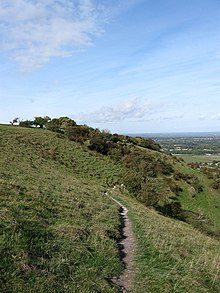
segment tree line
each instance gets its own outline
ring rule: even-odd
[[[54,118],[53,119],[48,116],[43,117],[39,116],[38,116],[31,120],[20,120],[19,118],[15,118],[11,121],[10,122],[11,125],[18,125],[22,127],[26,127],[29,128],[34,127],[45,128],[49,130],[57,132],[62,131],[60,132],[64,131],[67,126],[75,126],[76,124],[76,122],[72,119],[68,117],[64,117]]]

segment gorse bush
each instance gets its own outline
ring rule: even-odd
[[[176,201],[170,203],[163,205],[165,206],[158,206],[157,209],[159,211],[164,215],[183,221],[187,220],[186,219],[185,214],[184,216],[184,211],[180,202]]]
[[[173,173],[173,169],[171,165],[167,162],[163,161],[159,158],[155,158],[155,154],[146,153],[141,151],[133,151],[124,157],[122,161],[126,169],[122,175],[124,184],[129,191],[137,198],[143,203],[148,206],[154,206],[160,201],[166,199],[167,194],[164,188],[164,181],[161,177],[161,175],[169,175]]]
[[[220,188],[220,178],[215,178],[213,184],[212,182],[212,187],[217,190],[219,190]]]
[[[80,142],[82,143],[89,139],[90,137],[90,128],[86,126],[68,126],[65,130],[65,132],[69,140],[74,141]]]
[[[212,188],[216,190],[220,189],[220,170],[217,168],[213,168],[203,167],[202,169],[203,173],[207,175],[207,177],[213,181],[212,184]]]
[[[198,177],[194,175],[182,173],[180,172],[175,172],[174,177],[174,179],[178,181],[180,180],[184,180],[187,184],[192,185],[192,186],[195,190],[197,192],[201,192],[203,191],[203,187],[200,182]]]

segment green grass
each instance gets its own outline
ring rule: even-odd
[[[8,127],[0,127],[0,199],[1,203],[0,216],[0,244],[1,256],[0,263],[1,275],[0,292],[115,292],[119,290],[108,282],[109,278],[119,275],[122,270],[122,265],[119,259],[115,239],[119,236],[118,225],[118,211],[116,206],[108,199],[103,196],[104,190],[102,183],[105,179],[114,180],[118,171],[116,166],[106,161],[89,152],[85,152],[81,146],[74,143],[70,143],[65,139],[57,138],[56,134],[45,131],[24,129]]]
[[[176,167],[178,171],[188,174],[194,175],[198,177],[200,183],[203,187],[203,192],[195,192],[191,185],[184,183],[186,182],[181,182],[183,191],[178,198],[182,204],[184,209],[198,213],[202,216],[204,215],[207,219],[207,223],[204,222],[205,229],[212,231],[220,235],[220,218],[219,214],[220,204],[220,190],[214,190],[211,185],[212,182],[208,179],[206,175],[204,175],[202,171],[194,170],[189,168],[184,164],[178,164]]]
[[[162,190],[163,197],[162,202],[168,202],[173,200],[181,202],[182,207],[188,214],[188,220],[193,226],[207,234],[208,233],[215,233],[220,240],[220,217],[219,213],[220,205],[220,191],[212,189],[212,181],[208,179],[206,175],[200,170],[195,170],[191,168],[184,162],[180,160],[176,159],[176,156],[170,156],[163,153],[159,153],[154,151],[146,150],[142,150],[148,153],[151,157],[153,161],[160,157],[163,162],[166,162],[173,166],[174,171],[173,174],[166,176],[162,175],[158,175],[154,180],[156,180],[158,188]],[[202,191],[198,191],[194,188],[193,184],[187,183],[187,180],[174,180],[175,174],[177,173],[186,174],[197,177],[198,181],[201,185],[203,189]],[[169,180],[180,187],[183,191],[179,192],[177,197],[171,192],[169,184]],[[193,215],[191,212],[196,213],[200,215]]]
[[[123,203],[129,210],[128,216],[132,222],[137,244],[137,251],[135,259],[136,269],[136,275],[133,293],[160,292],[168,293],[172,292],[179,293],[185,293],[220,292],[220,259],[219,242],[198,232],[189,225],[179,221],[161,216],[154,211],[145,207],[127,195],[116,191],[111,194]]]
[[[81,144],[69,141],[62,135],[39,129],[30,129],[0,125],[0,246],[1,254],[0,265],[1,275],[0,292],[48,292],[115,293],[121,291],[110,282],[110,278],[119,276],[123,269],[119,256],[116,240],[119,236],[119,218],[117,205],[103,194],[109,186],[122,183],[120,175],[126,168],[107,157],[91,151]],[[132,222],[137,244],[135,263],[136,267],[136,279],[133,293],[158,292],[220,292],[220,282],[219,265],[220,261],[219,242],[202,234],[188,224],[162,216],[139,203],[128,194],[117,191],[112,195],[129,207],[129,216]],[[204,187],[202,193],[195,192],[191,185],[182,180],[176,182],[184,189],[178,197],[184,208],[206,215],[211,221],[210,227],[214,231],[220,231],[220,220],[219,213],[220,199],[218,191],[211,190],[211,183],[205,175],[188,167],[185,163],[165,154],[144,149],[153,160],[161,159],[171,164],[176,171],[197,176]],[[168,198],[172,195],[166,181],[173,179],[173,174],[154,178]]]

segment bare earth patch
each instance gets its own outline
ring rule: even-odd
[[[111,197],[120,207],[120,217],[122,229],[121,234],[121,240],[119,244],[119,250],[121,258],[125,267],[125,269],[123,273],[118,279],[114,278],[112,281],[116,284],[120,286],[122,288],[122,292],[132,292],[132,286],[134,278],[134,260],[135,246],[135,242],[133,234],[132,227],[131,223],[127,215],[128,211],[122,204],[113,198]]]

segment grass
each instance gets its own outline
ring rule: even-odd
[[[173,201],[178,201],[181,203],[182,207],[187,215],[187,221],[191,223],[195,227],[206,234],[215,234],[220,240],[220,218],[219,214],[220,204],[220,191],[212,189],[212,181],[208,179],[206,175],[200,170],[195,170],[191,168],[184,162],[176,158],[176,156],[170,156],[163,153],[159,153],[154,151],[146,150],[142,150],[151,155],[152,160],[157,160],[157,158],[161,158],[162,162],[166,162],[173,166],[174,171],[172,175],[167,176],[163,176],[159,175],[155,178],[157,186],[162,190],[163,197],[162,201],[165,202]],[[185,180],[174,180],[175,174],[179,173],[197,177],[199,183],[202,187],[202,191],[197,191],[194,186]],[[183,190],[177,193],[179,195],[172,194],[171,190],[169,186],[169,180],[178,186]]]
[[[202,216],[204,215],[207,220],[206,222],[203,222],[206,230],[210,230],[219,235],[220,233],[220,218],[219,214],[220,202],[220,196],[219,190],[214,190],[211,186],[211,181],[204,175],[202,171],[194,170],[189,168],[184,164],[178,164],[177,168],[180,172],[188,174],[197,176],[201,185],[203,186],[203,192],[195,192],[191,185],[181,182],[183,191],[178,198],[183,206],[184,210],[192,211],[198,213]]]
[[[119,258],[115,239],[119,237],[118,224],[118,209],[109,199],[103,197],[104,189],[102,183],[106,177],[113,181],[117,170],[117,166],[109,164],[93,154],[83,151],[80,146],[57,137],[55,134],[44,131],[5,127],[0,127],[0,199],[1,203],[0,216],[1,221],[0,228],[0,244],[1,256],[0,265],[1,273],[0,292],[7,292],[118,292],[118,288],[109,283],[109,279],[113,276],[118,276],[123,269]],[[70,166],[70,161],[75,163]]]
[[[121,183],[120,174],[125,168],[108,158],[91,151],[81,144],[69,141],[62,135],[39,129],[30,129],[0,125],[0,246],[1,254],[0,265],[1,275],[0,292],[47,292],[112,293],[120,292],[119,288],[110,282],[111,278],[119,276],[124,269],[119,257],[116,243],[119,236],[119,218],[117,205],[104,195],[108,186]],[[134,293],[157,292],[220,292],[220,278],[219,267],[220,261],[219,242],[202,234],[188,224],[164,217],[140,204],[124,191],[115,190],[113,195],[129,209],[129,216],[132,222],[137,243],[136,262],[136,275]],[[197,176],[204,187],[202,192],[196,193],[189,184],[181,180],[177,183],[184,189],[178,197],[184,208],[203,213],[210,219],[213,231],[218,231],[220,227],[219,209],[220,201],[218,191],[212,191],[209,181],[205,175],[187,167],[184,163],[164,154],[147,150],[152,160],[160,158],[171,164],[176,171]],[[157,182],[165,184],[165,177],[160,177]],[[170,189],[164,185],[164,192],[169,196]],[[172,173],[166,179],[172,179]]]
[[[218,155],[192,155],[186,154],[188,155],[181,154],[183,155],[177,155],[175,156],[183,158],[185,162],[190,163],[197,163],[195,162],[204,163],[212,163],[214,161],[220,161],[220,156]]]
[[[187,224],[176,220],[164,217],[138,203],[129,196],[116,191],[113,195],[116,199],[120,200],[129,210],[129,217],[132,222],[137,244],[137,251],[135,259],[136,269],[136,275],[133,293],[158,292],[170,293],[171,292],[179,293],[210,292],[220,292],[220,261],[219,242],[200,233]]]

